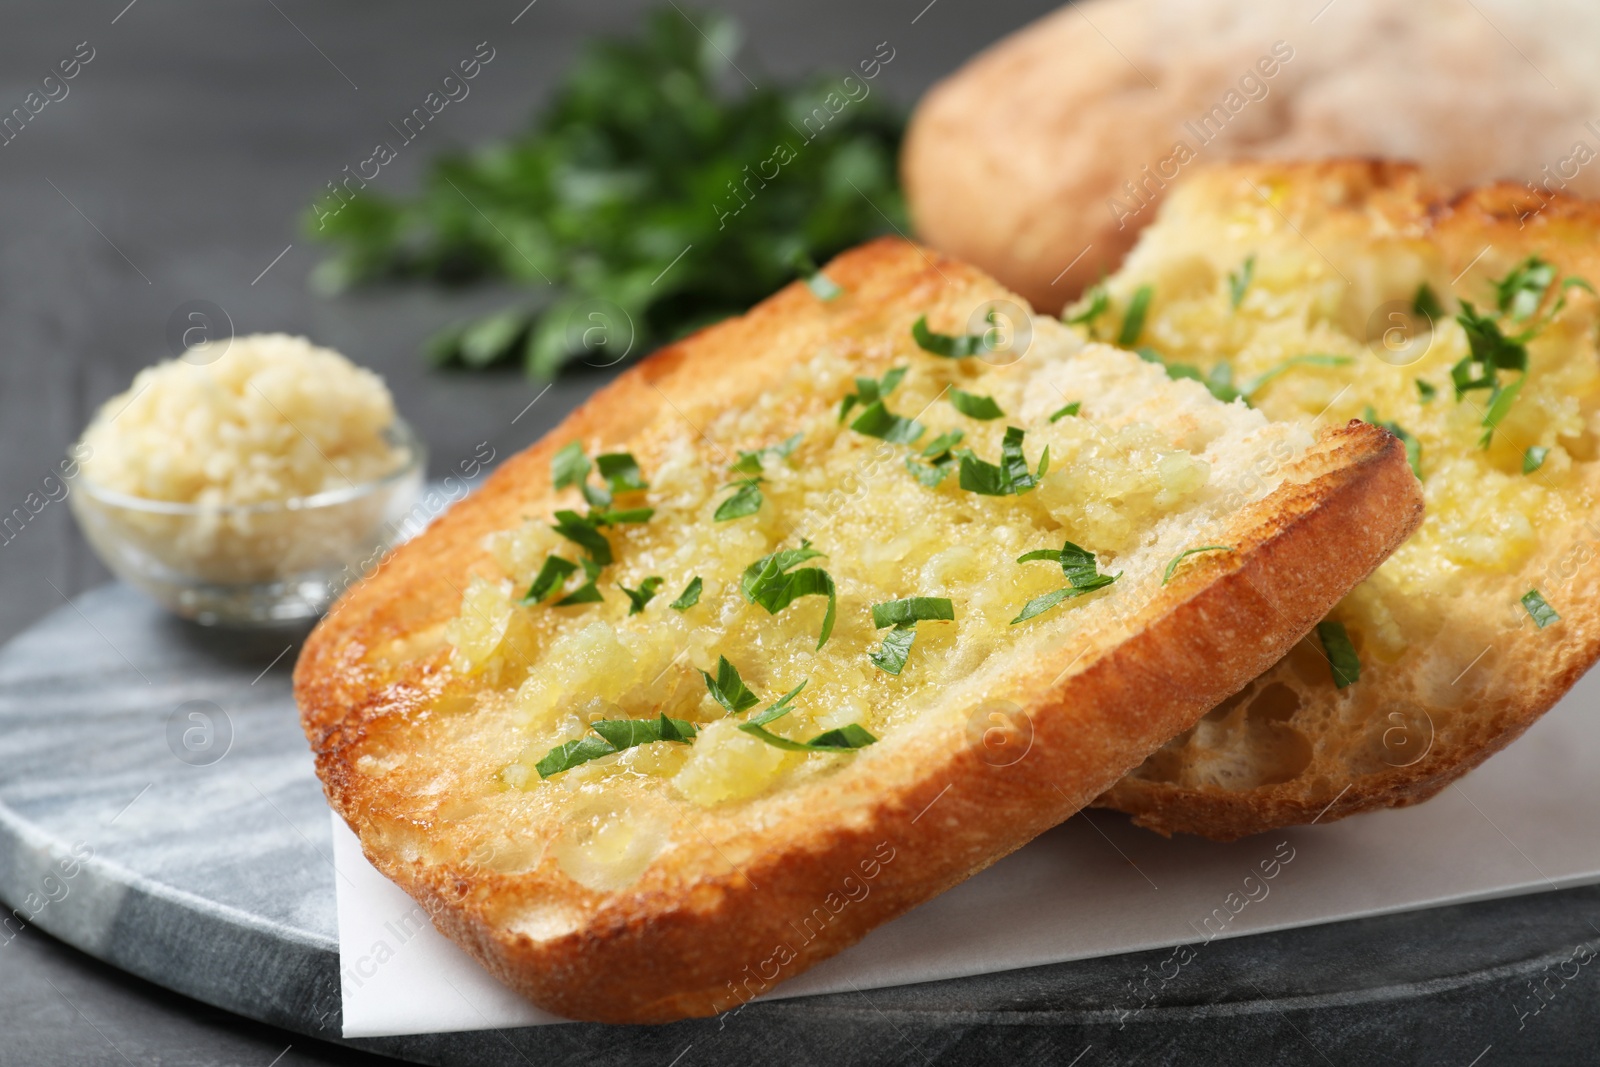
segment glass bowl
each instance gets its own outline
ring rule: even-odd
[[[69,506],[93,549],[114,575],[147,593],[177,615],[207,625],[259,627],[287,624],[320,616],[345,588],[373,570],[387,549],[405,538],[402,531],[419,497],[426,468],[426,447],[408,425],[399,419],[387,432],[391,443],[407,452],[406,462],[382,478],[308,496],[246,505],[201,505],[134,497],[98,486],[81,473],[70,479]]]

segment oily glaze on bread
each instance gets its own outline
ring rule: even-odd
[[[1300,353],[1318,353],[1324,365],[1301,364],[1264,386],[1251,400],[1273,419],[1327,421],[1365,413],[1406,430],[1416,441],[1428,515],[1418,533],[1331,614],[1348,632],[1360,661],[1360,680],[1340,690],[1316,637],[1159,751],[1099,801],[1160,832],[1188,832],[1219,839],[1425,800],[1518,737],[1600,657],[1594,546],[1600,530],[1600,464],[1595,457],[1600,404],[1599,301],[1574,278],[1600,284],[1600,204],[1568,198],[1543,199],[1506,184],[1452,197],[1414,167],[1359,160],[1301,164],[1236,164],[1201,173],[1176,190],[1109,287],[1111,305],[1099,329],[1113,330],[1119,307],[1143,285],[1152,295],[1138,342],[1205,374],[1225,362],[1240,383]],[[1451,371],[1471,349],[1458,316],[1469,305],[1509,338],[1529,331],[1527,373],[1502,370],[1502,384],[1522,383],[1483,447],[1489,390],[1454,395]],[[1546,265],[1527,277],[1539,309],[1520,318],[1500,307],[1502,284],[1535,255]],[[1535,589],[1561,617],[1541,627],[1521,599]],[[1422,282],[1439,300],[1432,321],[1413,310]],[[1227,280],[1248,260],[1253,277],[1238,301]]]
[[[1240,3],[1235,0],[1092,0],[1064,7],[985,50],[931,90],[917,107],[903,150],[902,175],[919,237],[986,270],[1044,310],[1056,310],[1117,266],[1170,187],[1200,167],[1239,158],[1308,159],[1354,156],[1415,160],[1454,190],[1503,178],[1586,195],[1600,195],[1600,135],[1585,124],[1600,114],[1600,81],[1589,53],[1600,30],[1600,8],[1580,0],[1412,0],[1342,0],[1329,4]]]
[[[1016,299],[973,268],[887,239],[840,256],[825,272],[844,292],[826,302],[797,282],[746,314],[666,348],[619,378],[356,587],[310,637],[296,668],[296,696],[327,794],[376,866],[419,900],[439,927],[513,989],[563,1016],[613,1022],[661,1021],[727,1010],[856,941],[871,929],[987,866],[1069,815],[1278,656],[1406,536],[1420,517],[1416,483],[1393,436],[1359,422],[1312,438],[1104,346],[1079,346],[1057,322],[1039,318],[1019,359],[940,360],[910,342],[914,320],[956,333],[987,305]],[[934,424],[959,418],[941,397],[952,379],[991,394],[1033,435],[1062,447],[1043,486],[1024,496],[978,496],[948,480],[929,490],[905,469],[906,450],[851,431],[835,415],[852,375],[878,376],[898,365],[909,369],[894,408]],[[541,519],[577,496],[552,489],[551,457],[574,440],[590,451],[630,449],[649,482],[650,522],[607,528],[618,550],[598,604],[520,607],[493,599],[527,572],[500,532],[539,533]],[[1045,505],[1079,506],[1051,494],[1094,469],[1125,471],[1097,444],[1150,437],[1184,441],[1132,466],[1211,470],[1208,477],[1152,491],[1179,493],[1132,532],[1117,526],[1134,497],[1081,520],[1122,575],[1109,587],[1013,628],[1009,591],[1052,563],[1014,563],[1015,552],[1067,537]],[[725,645],[766,699],[809,676],[794,716],[823,724],[848,705],[879,740],[851,754],[797,755],[771,778],[722,780],[732,799],[706,791],[706,758],[743,751],[698,677]],[[574,677],[640,718],[667,706],[702,729],[690,747],[659,742],[540,779],[518,752],[542,753],[565,727],[565,706],[596,716],[581,690],[551,710],[542,701]],[[820,597],[768,616],[743,603],[735,580],[754,547],[727,569],[709,553],[724,542],[794,545],[811,536],[839,585],[839,622],[825,649],[816,650]],[[920,623],[906,672],[889,677],[866,661],[876,639],[865,608],[903,570],[906,594],[936,592],[950,546],[914,544],[916,533],[953,517],[978,556],[975,578],[956,568],[954,623]],[[799,425],[805,437],[792,456],[762,459],[766,499],[755,515],[718,523],[696,486],[720,481],[735,452],[785,438]],[[632,616],[610,580],[633,588],[647,567],[667,579],[661,595]],[[680,613],[666,604],[691,569],[706,577],[701,603]],[[1192,556],[1163,584],[1164,563],[1180,549],[1215,542],[1234,549]],[[837,470],[860,483],[834,499],[806,481]],[[1063,389],[1079,391],[1080,414],[1048,422]],[[999,430],[971,422],[969,440],[988,455]],[[472,620],[496,614],[492,653]],[[639,687],[616,688],[616,674],[639,671]],[[899,686],[923,695],[906,707]]]

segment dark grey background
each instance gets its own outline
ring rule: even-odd
[[[7,113],[84,40],[95,50],[64,99],[49,104],[0,155],[0,514],[37,490],[99,403],[125,388],[137,369],[169,355],[165,339],[167,317],[186,300],[207,299],[225,307],[238,331],[302,332],[381,372],[433,451],[433,473],[441,476],[486,439],[502,457],[534,440],[604,379],[595,373],[560,382],[512,425],[538,390],[513,371],[474,375],[429,372],[418,355],[418,343],[434,328],[497,299],[493,292],[442,294],[417,287],[328,300],[309,293],[305,279],[321,253],[300,229],[302,213],[324,184],[361,159],[480,40],[497,51],[464,100],[450,105],[373,183],[383,193],[407,192],[432,152],[505,134],[522,125],[587,34],[633,26],[645,4],[538,0],[515,21],[527,0],[481,3],[135,0],[53,3],[40,0],[0,10],[0,113]],[[29,929],[0,954],[0,1064],[272,1064],[377,1061],[241,1020],[123,975]],[[827,67],[846,70],[886,39],[896,54],[874,86],[905,104],[971,53],[1057,5],[1051,0],[899,0],[869,4],[823,0],[810,3],[721,3],[748,33],[737,63],[758,83]],[[50,504],[15,540],[0,546],[0,640],[8,638],[71,595],[107,579],[61,504]]]

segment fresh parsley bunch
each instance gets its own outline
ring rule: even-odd
[[[434,361],[476,367],[520,359],[533,376],[550,377],[575,356],[606,366],[745,309],[795,276],[798,263],[828,257],[871,236],[903,226],[904,211],[893,170],[904,121],[871,81],[853,78],[855,99],[841,91],[841,79],[820,76],[801,86],[748,88],[731,66],[738,29],[723,17],[665,9],[651,14],[639,39],[599,39],[587,48],[529,131],[503,142],[436,160],[415,200],[391,200],[365,188],[312,234],[337,246],[313,277],[319,288],[333,292],[361,282],[410,278],[452,283],[500,277],[529,285],[528,301],[437,335],[428,346]]]

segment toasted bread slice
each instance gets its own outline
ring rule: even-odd
[[[1595,298],[1581,278],[1600,284],[1600,205],[1500,185],[1447,200],[1414,167],[1365,162],[1235,165],[1200,174],[1177,190],[1108,288],[1110,305],[1088,328],[1108,336],[1142,286],[1151,294],[1137,339],[1171,363],[1230,380],[1270,417],[1309,424],[1362,416],[1397,426],[1412,439],[1428,503],[1421,530],[1333,612],[1359,659],[1359,679],[1339,689],[1323,642],[1315,637],[1148,760],[1100,800],[1153,829],[1227,839],[1274,827],[1423,801],[1515,738],[1560,697],[1600,654],[1600,602],[1591,555],[1600,526],[1596,412],[1600,405]],[[1456,394],[1452,373],[1480,379],[1462,315],[1486,354],[1505,341],[1495,380]],[[1553,608],[1560,621],[1545,618],[1530,590]]]
[[[991,863],[1068,816],[1277,658],[1416,526],[1420,493],[1396,438],[1361,422],[1313,434],[1213,398],[1120,350],[1082,343],[1053,319],[1031,320],[1012,295],[973,269],[902,242],[880,241],[839,257],[813,285],[796,283],[749,312],[666,348],[606,388],[353,590],[311,636],[296,667],[296,694],[326,792],[375,865],[425,905],[438,927],[531,1001],[568,1017],[613,1022],[660,1021],[723,1011],[761,993]],[[596,509],[655,509],[593,530],[570,514],[566,532],[614,562],[549,583],[551,556],[578,562],[577,547],[549,527],[577,508],[582,478]],[[955,338],[997,306],[1007,317],[970,358],[940,358],[913,341],[914,322]],[[765,594],[790,580],[759,560],[808,542],[812,551],[790,589],[835,590],[782,605]],[[914,597],[944,598],[909,631],[877,627],[872,605]],[[572,443],[588,454],[628,452],[637,465],[611,458],[611,505]],[[1024,429],[1023,459],[990,465],[1007,450],[1005,423]],[[593,724],[623,720],[653,740],[635,746]],[[966,437],[942,467],[932,437],[960,429]],[[1062,601],[1021,623],[1025,606],[1053,593]],[[1218,544],[1169,568],[1181,551]]]

